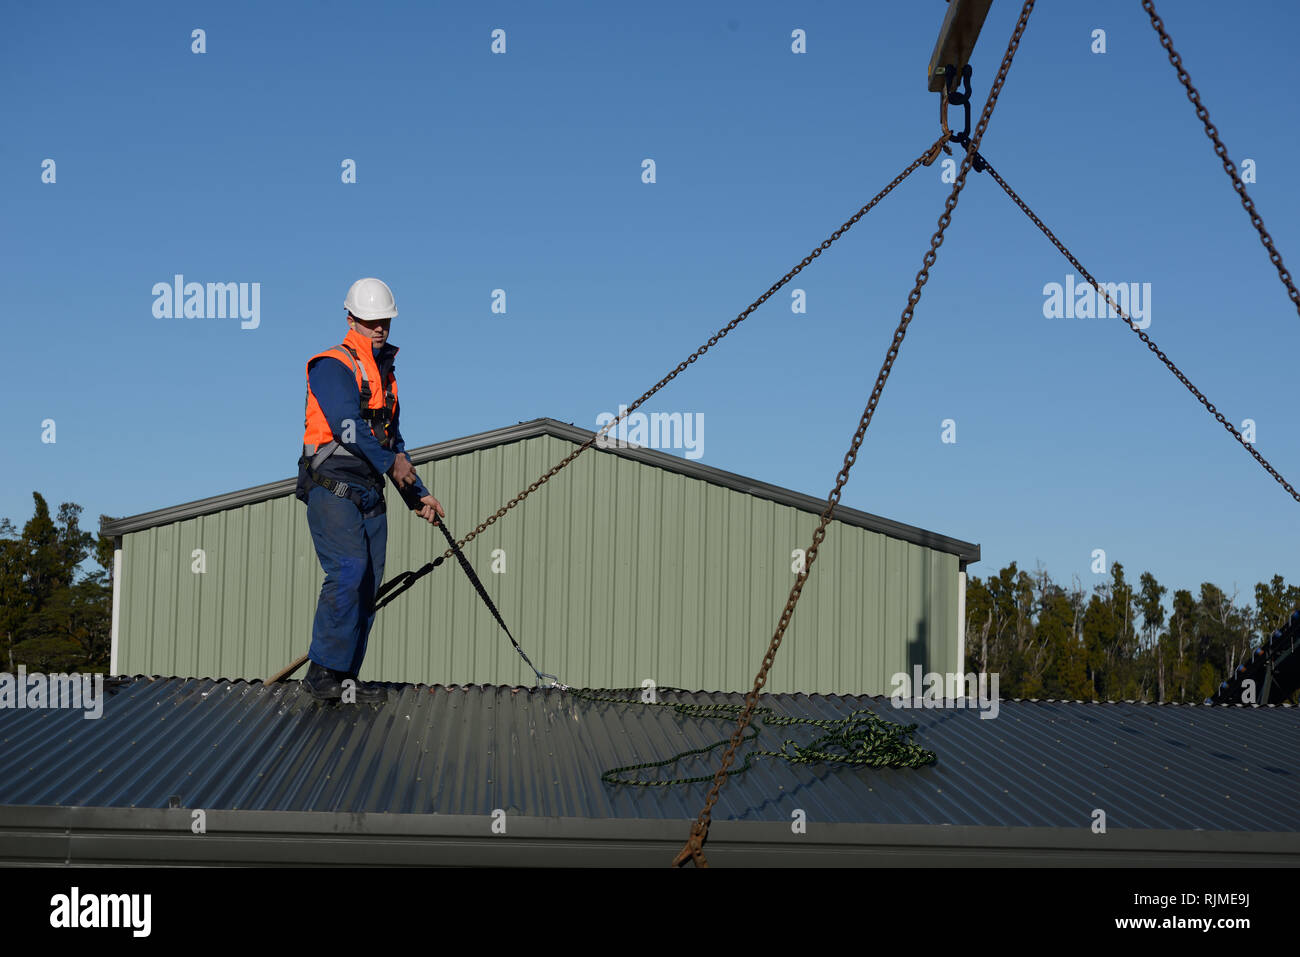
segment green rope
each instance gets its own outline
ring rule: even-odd
[[[777,714],[770,708],[758,707],[743,742],[756,740],[763,726],[809,725],[825,733],[803,746],[792,739],[786,739],[778,751],[756,749],[747,753],[741,765],[726,772],[728,776],[748,771],[756,757],[782,758],[793,764],[831,763],[859,767],[919,767],[936,762],[937,754],[912,743],[911,734],[918,725],[904,726],[884,720],[869,709],[858,709],[839,719],[796,718]],[[670,766],[688,757],[705,754],[730,742],[728,737],[707,746],[683,751],[667,759],[613,768],[601,773],[603,783],[647,787],[663,787],[712,781],[716,773],[666,780],[644,780],[638,776],[618,777],[625,773]],[[684,717],[739,719],[745,705],[646,701],[639,698],[616,697],[578,689],[568,689],[574,697],[596,703],[637,704],[647,707],[669,708]],[[615,689],[639,694],[641,689]]]

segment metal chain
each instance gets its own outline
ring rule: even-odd
[[[798,264],[740,314],[721,329],[597,433],[511,499],[456,543],[458,547],[463,547],[557,474],[578,456],[589,448],[622,419],[631,413],[703,355],[827,249],[919,167],[931,165],[944,147],[946,137],[942,137],[914,160],[886,186]],[[451,558],[453,551],[450,547],[443,553],[443,559]]]
[[[1105,300],[1116,314],[1126,322],[1145,344],[1215,418],[1242,446],[1296,501],[1300,502],[1300,495],[1243,436],[1147,335],[1111,298],[1109,294],[1084,267],[1072,253],[1028,206],[992,166],[987,166],[987,170],[1002,189],[1043,233],[1071,264]]]
[[[814,535],[812,543],[805,553],[805,563],[794,584],[751,691],[747,694],[745,707],[702,810],[693,826],[687,842],[672,863],[678,867],[692,859],[698,866],[708,866],[703,851],[713,808],[747,726],[756,708],[758,698],[826,532],[887,380],[931,268],[937,260],[937,253],[989,122],[1036,0],[1026,0],[981,116],[927,251],[867,405]]]
[[[755,740],[763,727],[806,725],[826,732],[806,745],[787,738],[779,750],[753,750],[746,755],[742,766],[729,771],[728,775],[737,775],[749,770],[755,757],[782,758],[792,764],[830,763],[858,767],[920,767],[937,761],[935,753],[913,743],[909,737],[918,725],[902,726],[881,718],[869,709],[858,709],[839,719],[816,719],[785,716],[765,707],[756,709],[755,716],[763,716],[764,724],[755,723],[746,741]],[[671,766],[688,757],[705,754],[727,744],[730,739],[724,738],[712,744],[683,751],[667,759],[612,768],[602,773],[601,780],[607,784],[643,787],[666,787],[713,781],[714,774],[680,778],[644,780],[639,777],[622,778],[618,775],[642,770]],[[684,702],[642,701],[637,695],[641,689],[617,689],[635,696],[621,697],[570,688],[574,698],[595,702],[670,708],[680,716],[700,718],[737,718],[744,706],[733,704],[699,704]]]
[[[1189,75],[1182,65],[1181,57],[1173,48],[1172,41],[1155,9],[1151,0],[1142,0],[1142,5],[1146,11],[1174,68],[1208,136],[1214,144],[1214,151],[1221,161],[1225,171],[1230,177],[1243,207],[1249,216],[1293,303],[1300,313],[1300,293],[1273,242],[1227,151],[1226,147],[1220,138],[1216,127],[1210,122],[1208,109],[1202,104],[1199,93],[1191,83]]]

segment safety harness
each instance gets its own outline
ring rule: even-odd
[[[369,408],[372,391],[366,366],[352,347],[345,342],[338,347],[349,356],[354,377],[359,373],[361,378],[360,397],[361,418],[365,420],[382,448],[390,449],[393,439],[391,426],[396,410],[396,393],[392,387],[393,377],[382,383],[385,404],[379,408]],[[368,485],[364,487],[320,475],[318,469],[332,455],[356,457],[336,439],[317,445],[304,445],[301,463],[310,481],[327,489],[340,498],[349,498],[361,509],[365,490],[382,489],[382,480],[378,486]],[[382,497],[373,509],[363,511],[363,518],[370,518],[386,512],[386,505]]]

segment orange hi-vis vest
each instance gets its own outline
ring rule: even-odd
[[[392,438],[388,430],[397,408],[397,388],[394,374],[390,371],[381,388],[373,389],[371,383],[380,381],[380,374],[372,349],[372,340],[350,330],[342,344],[313,355],[306,365],[308,376],[305,407],[304,456],[311,457],[310,468],[315,471],[331,454],[352,455],[335,437],[327,419],[311,389],[309,375],[311,364],[322,357],[330,357],[341,362],[354,372],[360,397],[361,415],[382,448],[389,448]],[[394,354],[397,347],[391,347]]]

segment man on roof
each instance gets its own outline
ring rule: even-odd
[[[303,456],[299,460],[298,497],[306,503],[310,530],[325,577],[313,623],[309,670],[302,684],[319,700],[380,701],[388,694],[382,686],[358,681],[374,616],[374,595],[383,578],[387,533],[383,475],[388,474],[408,508],[432,525],[446,513],[416,475],[401,437],[394,360],[399,349],[387,343],[392,319],[398,315],[392,290],[378,278],[362,278],[352,285],[346,297],[348,333],[341,344],[314,355],[308,362]]]

